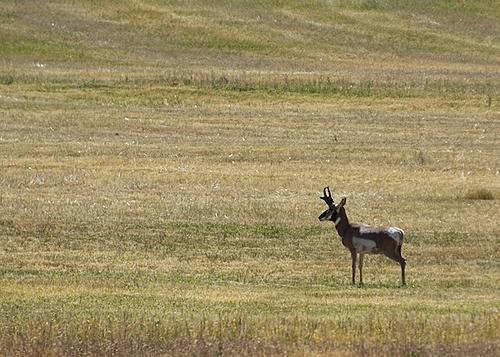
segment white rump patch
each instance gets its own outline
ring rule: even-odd
[[[390,227],[386,229],[386,233],[393,239],[395,240],[398,245],[401,245],[403,241],[404,233],[405,232],[401,229],[396,227]]]
[[[353,237],[353,245],[355,248],[357,253],[368,253],[375,249],[376,245],[375,241],[374,241],[367,239],[355,237]]]

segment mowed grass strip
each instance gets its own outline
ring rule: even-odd
[[[398,297],[407,300],[404,304],[389,298],[363,296],[363,292],[354,298],[344,291],[332,299],[324,296],[319,299],[311,297],[297,302],[297,292],[282,290],[269,301],[269,296],[263,299],[261,295],[267,293],[258,288],[243,292],[241,287],[232,287],[231,292],[211,291],[201,287],[196,292],[182,291],[173,299],[171,293],[150,295],[146,292],[134,293],[99,293],[84,291],[79,294],[63,297],[59,294],[36,300],[24,299],[16,304],[28,309],[15,309],[16,302],[3,303],[8,309],[5,314],[11,321],[2,323],[2,351],[37,350],[43,353],[65,353],[75,348],[78,352],[96,349],[116,349],[121,353],[136,349],[143,353],[152,349],[159,351],[178,351],[178,343],[186,343],[192,353],[202,353],[208,344],[217,344],[227,351],[238,351],[239,347],[259,341],[260,349],[277,348],[276,352],[286,350],[350,350],[357,353],[378,351],[383,354],[406,353],[410,351],[434,351],[438,349],[464,351],[472,348],[482,354],[496,351],[498,346],[493,342],[497,336],[498,318],[488,312],[464,312],[458,305],[456,309],[434,307],[435,301],[419,298]],[[9,329],[15,323],[16,330]],[[42,311],[36,306],[44,306]]]

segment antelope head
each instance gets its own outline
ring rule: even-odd
[[[345,198],[341,200],[341,202],[337,205],[334,203],[329,187],[325,187],[324,190],[324,196],[320,197],[328,205],[328,209],[326,210],[318,217],[320,221],[326,221],[328,220],[336,222],[338,217],[338,214],[340,210],[344,205],[346,203],[346,199]]]

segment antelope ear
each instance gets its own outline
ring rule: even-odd
[[[344,206],[346,202],[346,197],[344,197],[338,205],[337,207],[340,208]]]

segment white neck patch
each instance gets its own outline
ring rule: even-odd
[[[341,219],[340,217],[337,217],[334,223],[336,227],[339,223],[340,223]]]

